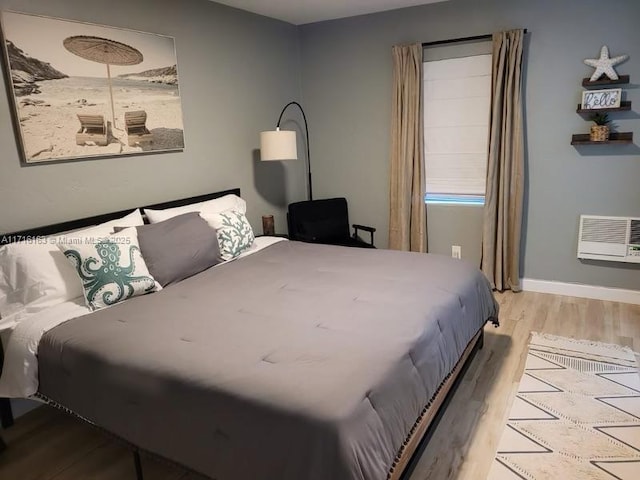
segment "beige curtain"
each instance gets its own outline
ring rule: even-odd
[[[506,31],[493,34],[493,56],[492,89],[489,142],[489,153],[487,169],[487,187],[484,211],[482,258],[481,268],[495,289],[499,290],[510,289],[514,291],[521,291],[519,273],[524,181],[523,112],[522,83],[523,30]]]
[[[393,59],[392,137],[391,144],[389,242],[390,249],[420,252],[427,252],[426,219],[426,210],[424,202],[425,186],[423,140],[422,89],[422,45],[418,43],[410,45],[393,46]]]

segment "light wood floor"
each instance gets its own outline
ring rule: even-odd
[[[483,480],[487,474],[503,427],[503,423],[522,371],[530,332],[535,331],[577,338],[596,340],[628,346],[640,353],[640,306],[526,292],[515,294],[509,293],[496,295],[501,306],[500,328],[486,327],[485,345],[473,361],[412,475],[410,480]],[[9,447],[0,457],[0,480],[135,480],[132,456],[123,446],[84,424],[49,407],[41,407],[18,419],[15,425],[2,433]],[[200,476],[187,473],[176,467],[166,465],[156,460],[142,457],[146,480],[203,480]]]

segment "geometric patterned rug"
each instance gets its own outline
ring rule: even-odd
[[[526,365],[487,480],[614,480],[640,480],[640,378],[634,353],[626,347],[533,333],[530,341]]]

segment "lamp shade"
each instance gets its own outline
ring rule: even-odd
[[[260,133],[261,149],[261,161],[288,160],[298,160],[297,152],[296,131],[282,131],[278,129],[274,131],[265,131]]]

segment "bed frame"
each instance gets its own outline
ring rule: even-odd
[[[388,480],[408,479],[415,467],[428,442],[435,430],[465,373],[478,350],[482,349],[484,345],[484,331],[482,327],[471,340],[453,369],[443,381],[434,395],[421,412],[396,456],[387,477]]]
[[[477,351],[483,347],[484,339],[484,330],[480,329],[469,343],[454,368],[443,381],[434,395],[421,412],[399,450],[387,476],[388,480],[408,479],[428,441],[436,427],[464,374]],[[0,245],[7,244],[40,236],[46,236],[61,232],[88,227],[123,217],[135,208],[129,209],[51,225],[0,235]],[[138,208],[159,209],[174,208],[217,198],[229,194],[240,195],[240,189],[236,188],[217,192],[144,206]],[[8,428],[14,422],[9,399],[0,398],[0,422],[3,428]],[[143,480],[143,475],[139,448],[120,438],[132,450],[137,480]],[[64,407],[48,401],[51,405],[86,421]],[[0,341],[0,373],[2,372],[3,358],[2,344]],[[0,436],[0,453],[6,447]],[[152,456],[157,457],[154,453],[145,452]],[[495,323],[498,319],[487,319]],[[41,400],[48,400],[40,396]]]

